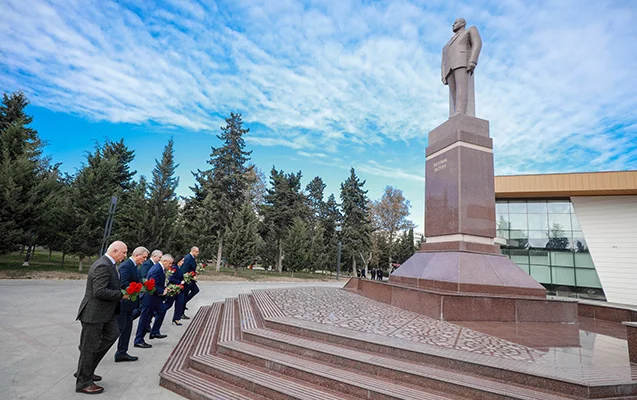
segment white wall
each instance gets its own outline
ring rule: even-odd
[[[601,197],[572,197],[571,199],[608,302],[637,305],[637,196],[605,196]]]

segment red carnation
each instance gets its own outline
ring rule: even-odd
[[[141,290],[141,284],[140,284],[136,282],[131,282],[127,288],[121,290],[122,294],[128,294],[129,296],[129,300],[132,301],[136,301],[139,294]]]
[[[155,290],[155,282],[154,278],[153,278],[146,280],[143,285],[144,287],[144,291],[149,294],[154,294]]]
[[[184,289],[184,285],[182,284],[179,285],[182,290]]]

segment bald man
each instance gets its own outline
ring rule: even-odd
[[[106,254],[94,262],[88,272],[85,294],[78,311],[77,318],[82,324],[82,329],[79,348],[80,354],[76,375],[76,392],[88,394],[95,394],[103,392],[104,388],[94,383],[102,378],[95,374],[96,367],[110,348],[119,337],[119,329],[116,317],[119,312],[121,299],[128,299],[129,295],[123,295],[120,288],[120,279],[115,264],[125,260],[128,251],[126,244],[120,241],[115,241],[108,248]]]

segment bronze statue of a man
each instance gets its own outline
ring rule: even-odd
[[[465,30],[466,22],[462,17],[455,20],[452,29],[455,34],[443,48],[442,61],[442,84],[449,85],[450,91],[450,116],[460,113],[464,114],[475,115],[475,109],[473,87],[473,73],[477,64],[482,45],[481,39],[477,29],[474,25]]]

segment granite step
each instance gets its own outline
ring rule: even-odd
[[[324,387],[330,387],[348,395],[365,399],[381,398],[385,399],[418,400],[441,400],[467,398],[462,396],[445,395],[421,388],[419,389],[406,385],[397,384],[385,379],[364,375],[357,371],[352,371],[304,359],[294,355],[285,353],[245,342],[235,342],[223,343],[219,345],[219,353],[245,362],[250,365],[268,369],[289,377],[293,377]]]
[[[286,316],[266,291],[252,291],[254,303],[254,312],[263,322],[262,327],[267,330],[282,333],[344,348],[428,367],[435,370],[448,371],[482,380],[479,384],[480,388],[489,387],[498,387],[497,383],[528,389],[518,393],[534,398],[543,398],[548,395],[569,398],[594,399],[637,398],[637,381],[631,381],[617,375],[611,370],[582,366],[582,370],[564,369],[557,369],[541,363],[523,362],[430,345],[393,337],[389,337],[300,318]],[[254,337],[249,334],[253,329],[242,332],[244,340],[251,341]],[[474,382],[457,380],[462,388]],[[500,387],[504,395],[510,388]],[[533,390],[540,393],[536,397],[532,397]]]
[[[200,400],[204,399],[217,400],[221,399],[230,400],[265,400],[266,398],[201,373],[189,367],[191,354],[198,353],[206,353],[210,351],[215,351],[216,335],[217,327],[223,306],[223,301],[207,306],[201,307],[191,321],[179,342],[171,354],[160,373],[160,386],[187,398]]]
[[[563,400],[571,398],[555,394],[485,378],[477,376],[405,361],[372,353],[365,352],[265,329],[252,329],[243,333],[244,340],[253,343],[313,360],[318,360],[373,376],[386,377],[402,382],[475,399],[555,400]],[[225,347],[218,349],[223,352]]]

